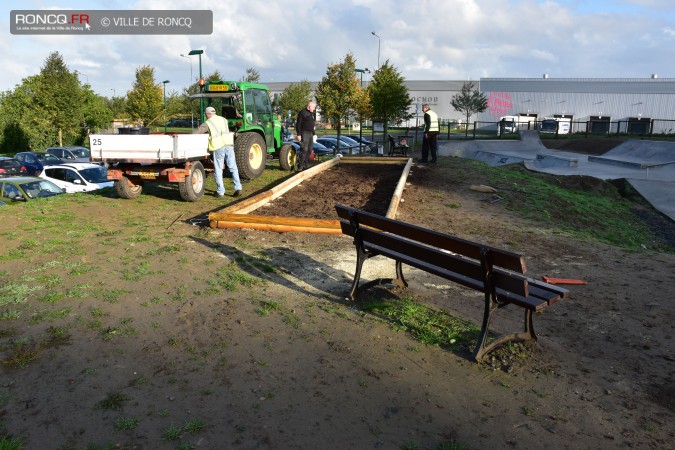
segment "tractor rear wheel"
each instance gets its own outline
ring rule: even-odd
[[[241,178],[248,179],[254,179],[260,177],[264,170],[267,157],[267,150],[264,139],[255,132],[249,132],[237,136],[235,143],[235,154],[238,171]]]

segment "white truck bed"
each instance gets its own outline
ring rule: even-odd
[[[113,160],[130,162],[134,161],[143,162],[175,162],[205,158],[209,157],[208,146],[208,134],[155,135],[106,135],[96,134],[90,135],[91,161]]]

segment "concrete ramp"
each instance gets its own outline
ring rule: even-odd
[[[675,164],[675,142],[653,141],[639,141],[638,140],[625,142],[601,156],[588,156],[589,161],[601,163],[620,165],[641,168],[647,168],[660,166],[664,165]]]

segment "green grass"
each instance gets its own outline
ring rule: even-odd
[[[454,351],[459,351],[475,342],[479,333],[480,329],[477,325],[469,321],[454,317],[446,313],[415,302],[411,295],[400,298],[375,299],[371,298],[364,300],[361,309],[386,318],[395,329],[408,332],[419,342],[429,345],[435,345],[450,349]]]
[[[481,179],[481,183],[495,188],[504,199],[501,203],[517,215],[545,225],[559,233],[583,239],[596,241],[631,250],[639,250],[653,245],[654,237],[649,229],[634,213],[637,204],[627,198],[623,197],[613,184],[590,177],[578,177],[554,176],[529,172],[521,166],[491,167],[482,162],[465,159],[453,158],[449,162],[453,170],[475,179]],[[667,245],[657,245],[655,249],[662,251],[674,251]]]

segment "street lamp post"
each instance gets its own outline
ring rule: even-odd
[[[204,51],[200,49],[201,50],[192,50],[187,54],[191,56],[194,55],[199,55],[199,85],[200,93],[204,92],[203,91],[204,85],[204,80],[202,72],[202,55]],[[200,122],[203,123],[204,121],[204,106],[202,97],[200,97]]]
[[[170,82],[170,80],[164,80],[163,82],[162,80],[164,91],[164,119],[165,121],[164,130],[165,135],[167,131],[166,114],[166,84]]]
[[[362,126],[363,128],[362,118],[360,114],[359,117],[360,120],[359,125],[360,123],[359,130],[359,143],[360,153],[363,153],[363,137]],[[360,73],[360,85],[362,89],[363,87],[363,73],[370,73],[369,69],[368,68],[362,69],[354,68],[355,72]]]
[[[115,96],[115,90],[116,89],[112,88],[111,89],[113,93],[113,97],[112,97],[114,100]]]
[[[377,67],[379,70],[380,66],[380,48],[381,40],[379,36],[373,31],[371,34],[378,38],[378,52]]]

